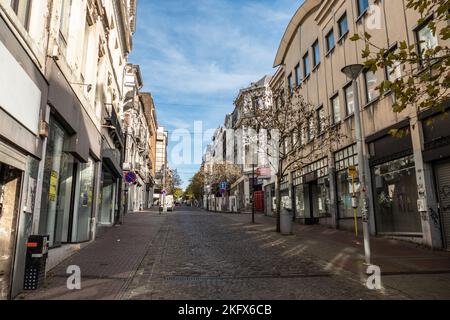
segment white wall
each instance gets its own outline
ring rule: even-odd
[[[21,123],[32,132],[37,135],[38,133],[41,96],[41,92],[33,81],[23,69],[14,57],[0,41],[0,107],[7,111],[13,117]]]

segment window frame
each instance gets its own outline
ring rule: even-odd
[[[366,102],[368,104],[369,104],[374,101],[375,101],[379,98],[379,94],[377,89],[376,89],[378,81],[377,75],[370,70],[365,70],[363,73],[364,82],[365,86]],[[373,92],[377,92],[377,95],[373,97],[370,97],[368,80],[367,76],[369,73],[373,74],[373,76],[375,80],[375,87],[373,88]]]
[[[292,78],[292,73],[290,73],[287,78],[288,82],[288,88],[290,96],[292,96],[294,92],[294,90]]]
[[[426,18],[423,22],[416,27],[414,29],[415,38],[416,42],[416,47],[417,53],[421,59],[422,57],[424,52],[428,49],[430,49],[428,47],[422,51],[422,45],[424,45],[424,44],[420,42],[420,33],[423,29],[428,28],[429,30],[429,23],[433,20],[433,16],[429,16],[431,17]],[[438,38],[435,33],[434,37],[436,40],[436,45],[434,48],[439,45],[439,38]],[[421,65],[423,65],[423,62],[421,62]]]
[[[303,79],[307,79],[310,76],[311,72],[311,66],[309,58],[309,51],[308,51],[303,55],[302,59],[303,65]]]
[[[353,111],[351,112],[349,112],[349,104],[347,91],[350,89],[352,90],[353,94],[353,98],[354,100],[355,94],[352,81],[350,83],[346,85],[343,89],[344,93],[345,105],[346,117],[349,117],[355,114],[355,102],[353,101]]]
[[[318,39],[316,39],[312,46],[313,54],[313,70],[319,66],[321,62],[320,49],[320,44]]]
[[[340,104],[339,93],[336,93],[335,95],[330,98],[330,100],[332,115],[333,125],[335,125],[341,122],[342,121],[341,112],[341,108]],[[338,114],[339,116],[339,120],[336,119],[336,112],[334,103],[332,102],[337,101],[338,103],[339,110]]]
[[[294,70],[295,74],[295,78],[297,87],[301,85],[302,78],[301,71],[301,67],[299,62],[295,67]]]
[[[348,18],[347,12],[344,12],[338,20],[339,38],[338,42],[339,41],[343,38],[349,33],[349,29]],[[343,32],[342,25],[342,23],[345,19],[346,24],[346,28],[345,32]]]
[[[327,48],[327,54],[331,52],[335,48],[336,44],[334,33],[334,28],[330,28],[332,29],[327,33],[325,37]],[[334,46],[330,47],[330,40],[329,42],[330,36],[332,36],[333,41],[333,45]]]
[[[358,17],[358,18],[362,16],[367,12],[370,7],[370,3],[369,0],[356,0],[357,9]],[[361,7],[362,2],[361,1],[367,2],[367,6],[363,9]]]

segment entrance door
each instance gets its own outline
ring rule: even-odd
[[[14,258],[14,251],[17,228],[20,194],[23,172],[17,168],[1,163],[0,164],[0,300],[7,299],[10,297],[12,277],[12,269]]]
[[[318,214],[319,205],[318,204],[318,186],[316,181],[304,185],[305,201],[305,224],[311,225],[319,223]]]
[[[443,232],[444,241],[446,245],[447,249],[450,249],[450,162],[449,161],[437,165],[435,170],[436,174],[437,184],[439,196],[440,210]]]

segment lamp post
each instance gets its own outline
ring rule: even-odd
[[[369,225],[368,208],[368,201],[366,193],[366,174],[368,174],[366,167],[366,158],[364,150],[364,140],[360,108],[358,85],[357,79],[364,69],[364,66],[360,64],[352,64],[343,68],[342,71],[346,76],[352,80],[354,98],[355,134],[357,143],[360,185],[360,199],[359,206],[362,216],[364,241],[365,259],[367,265],[371,265],[371,257]]]

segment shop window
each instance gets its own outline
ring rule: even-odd
[[[352,166],[358,167],[358,162],[356,144],[340,151],[335,154],[336,180],[338,204],[339,216],[341,218],[354,218],[354,211],[352,207],[352,200],[353,192],[359,193],[360,185],[358,179],[353,181],[348,172],[349,167]]]
[[[381,234],[416,235],[420,235],[422,231],[421,220],[417,207],[418,195],[414,160],[413,155],[379,165],[373,168],[374,199],[377,232]]]
[[[64,148],[67,135],[63,128],[51,117],[50,122],[49,136],[47,141],[46,160],[45,158],[43,185],[41,208],[40,225],[39,229],[41,234],[48,234],[50,237],[50,247],[56,247],[65,242],[69,242],[68,235],[69,224],[68,220],[71,213],[71,196],[74,168],[73,158],[64,152]]]

